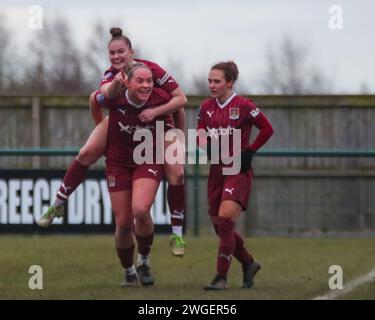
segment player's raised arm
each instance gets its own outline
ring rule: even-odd
[[[106,98],[111,99],[116,98],[120,94],[121,90],[124,86],[126,77],[123,69],[131,62],[134,53],[131,42],[129,38],[123,35],[121,28],[111,28],[110,32],[113,38],[109,41],[108,48],[109,59],[111,63],[111,68],[107,70],[104,77],[101,82],[100,87],[100,91]]]
[[[106,83],[102,86],[101,85],[100,91],[106,98],[111,99],[115,98],[119,95],[121,91],[125,86],[126,75],[125,74],[123,70],[122,70],[116,74],[112,82]]]

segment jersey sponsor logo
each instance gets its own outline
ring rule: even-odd
[[[239,108],[230,108],[229,111],[229,115],[230,119],[235,120],[239,119],[240,115]]]
[[[234,129],[236,128],[234,128],[229,125],[227,127],[223,128],[224,127],[215,128],[211,128],[207,126],[207,129],[209,137],[212,137],[217,138],[222,135],[222,136],[227,135],[233,135]]]
[[[69,189],[73,189],[71,187],[67,186],[66,187],[64,183],[63,182],[61,186],[64,190],[64,193],[67,193]]]
[[[227,192],[231,195],[232,195],[234,188],[225,188],[225,192]]]
[[[121,132],[125,132],[129,134],[133,134],[135,131],[140,130],[147,130],[152,131],[154,130],[154,126],[150,125],[147,125],[143,127],[138,125],[135,126],[125,125],[121,122],[119,120],[118,124]]]
[[[125,117],[125,111],[127,111],[119,108],[116,110],[118,111],[124,115]]]
[[[214,114],[214,111],[210,112],[211,111],[206,111],[206,112],[211,119],[213,112]]]
[[[179,211],[175,209],[173,212],[173,214],[178,216],[181,217],[184,215],[184,209],[183,209]]]
[[[129,125],[125,125],[121,122],[119,121],[118,123],[120,127],[120,131],[123,132],[125,131],[126,132],[130,134],[133,132],[130,130],[130,126]]]
[[[111,187],[115,187],[116,182],[115,180],[115,176],[108,176],[108,186]]]
[[[149,167],[148,172],[149,172],[153,174],[154,174],[155,178],[157,175],[158,170],[153,170],[150,168]]]
[[[251,111],[250,112],[250,116],[253,118],[257,117],[257,116],[260,112],[259,108],[257,106],[257,108]]]
[[[230,263],[232,255],[225,255],[224,253],[220,253],[218,257],[220,258],[224,258],[228,260]]]

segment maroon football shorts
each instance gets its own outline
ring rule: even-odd
[[[220,206],[222,201],[227,200],[231,200],[237,202],[242,208],[245,211],[247,207],[252,187],[253,179],[253,174],[252,169],[245,173],[239,173],[235,175],[222,175],[222,166],[218,165],[211,165],[208,180],[208,187],[207,194],[208,198],[209,214],[211,216],[218,216]]]
[[[106,174],[108,190],[110,193],[113,192],[131,190],[133,182],[138,179],[143,178],[155,179],[159,184],[163,176],[163,165],[159,164],[143,164],[136,167],[114,166],[106,166]]]

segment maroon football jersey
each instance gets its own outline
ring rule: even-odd
[[[159,87],[166,91],[170,93],[180,86],[178,84],[175,80],[169,73],[156,63],[150,61],[138,59],[133,59],[133,61],[138,62],[144,63],[146,65],[151,69],[155,86]],[[114,76],[120,71],[111,67],[105,71],[103,79],[101,80],[100,87],[107,83],[113,82]]]
[[[249,139],[253,125],[257,126],[258,119],[264,118],[264,116],[257,106],[249,99],[236,95],[234,92],[223,105],[217,99],[213,98],[206,99],[201,105],[198,116],[198,129],[204,129],[208,132],[208,136],[212,139],[220,139],[222,136],[229,135],[229,154],[233,156],[233,129],[241,129],[241,151],[249,146]]]
[[[156,137],[155,133],[156,129],[156,121],[164,121],[165,131],[174,127],[171,115],[164,115],[156,118],[152,121],[144,124],[138,117],[142,111],[148,108],[162,105],[170,101],[171,96],[163,90],[159,88],[154,88],[150,97],[144,105],[135,105],[129,98],[126,91],[122,92],[118,98],[112,99],[107,99],[98,91],[96,95],[96,100],[99,105],[109,108],[109,125],[107,138],[106,155],[106,164],[110,166],[122,166],[133,167],[137,166],[133,158],[133,150],[143,141],[134,141],[133,136],[136,130],[150,130],[153,135],[153,153],[155,161],[156,145]]]

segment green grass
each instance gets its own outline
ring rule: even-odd
[[[185,258],[176,258],[171,255],[166,236],[156,235],[151,257],[152,269],[156,280],[153,288],[140,287],[123,289],[119,287],[123,274],[114,247],[113,235],[88,236],[0,236],[0,299],[187,299],[310,299],[328,292],[329,266],[335,264],[341,265],[344,271],[344,282],[365,274],[375,267],[375,239],[293,239],[279,238],[267,239],[261,238],[247,239],[246,244],[262,264],[262,270],[257,274],[255,286],[249,290],[240,288],[242,277],[241,268],[237,261],[233,260],[229,276],[229,289],[223,292],[207,292],[201,289],[215,275],[217,244],[217,238],[207,236],[198,238],[186,237],[187,245]],[[27,285],[31,275],[27,272],[31,265],[40,265],[43,269],[44,290],[30,290]],[[362,285],[341,298],[348,299],[375,299],[375,282]]]

